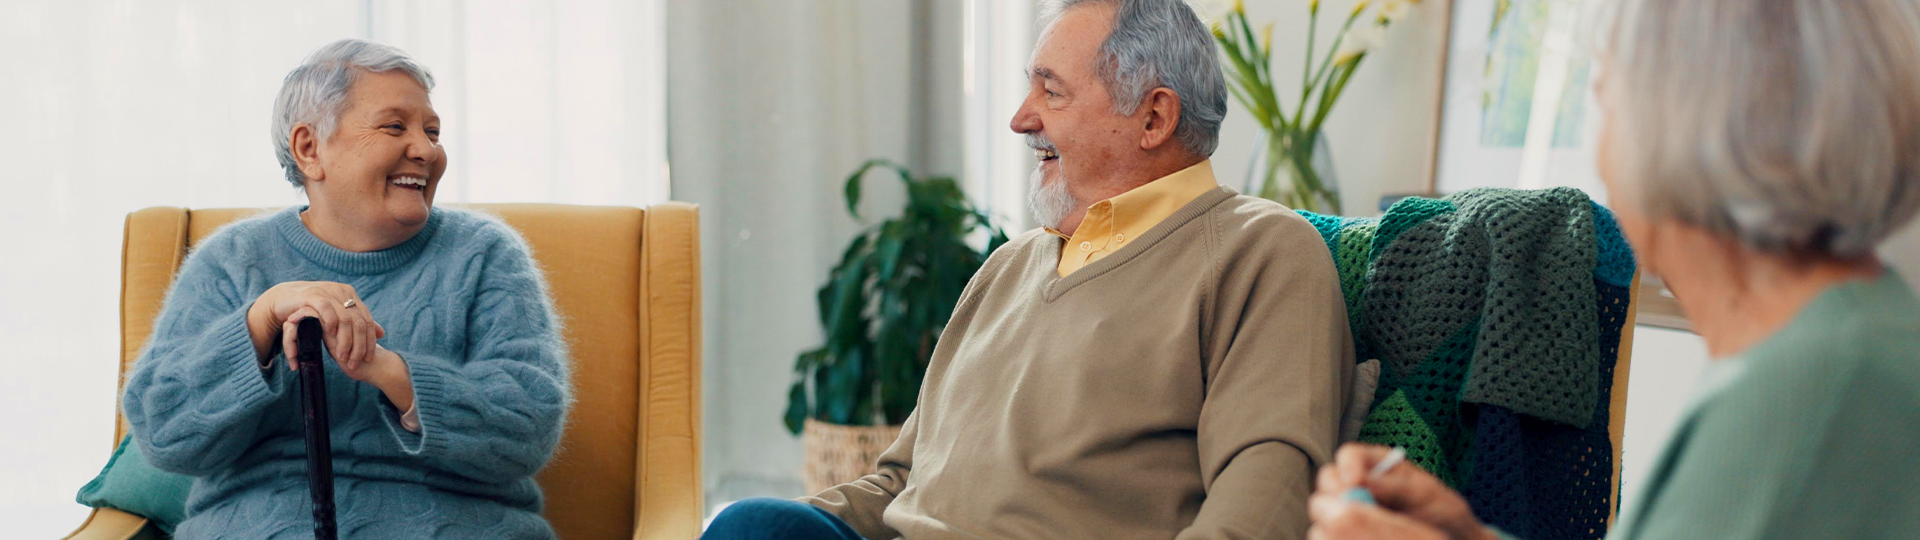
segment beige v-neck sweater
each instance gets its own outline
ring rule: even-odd
[[[1280,205],[1220,188],[1199,197],[1122,249],[1063,278],[1057,274],[1063,240],[1037,229],[998,249],[970,282],[936,348],[915,410],[898,440],[879,460],[880,472],[802,499],[837,515],[867,538],[1128,538],[1302,538],[1308,523],[1305,511],[1314,469],[1330,459],[1352,371],[1353,353],[1337,277],[1327,248],[1311,224]]]

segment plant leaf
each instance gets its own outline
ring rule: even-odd
[[[816,370],[813,374],[812,386],[813,390],[811,394],[812,401],[811,414],[814,419],[831,422],[832,420],[828,412],[831,395],[835,391],[830,382],[831,370],[823,368]]]
[[[827,350],[823,347],[814,349],[801,353],[796,359],[794,370],[796,374],[803,375],[818,367],[822,364],[821,358],[827,354]]]
[[[911,231],[906,230],[906,223],[898,221],[890,221],[883,226],[874,249],[873,257],[880,267],[876,276],[881,283],[891,281],[894,277],[902,257],[902,252],[910,238]]]
[[[783,421],[788,430],[794,435],[800,435],[803,430],[808,408],[807,405],[804,378],[795,381],[791,386],[788,403]]]
[[[871,257],[864,257],[849,267],[837,272],[833,282],[834,294],[828,320],[825,326],[829,336],[829,348],[840,354],[852,348],[851,345],[863,341],[866,328],[863,313],[867,303],[866,283],[872,272],[872,266],[868,261]]]
[[[822,372],[827,374],[827,391],[820,392],[827,401],[826,406],[828,421],[844,425],[865,425],[854,414],[857,402],[862,400],[865,392],[861,392],[861,373],[865,360],[861,349],[856,348],[838,359],[835,369]]]
[[[790,391],[786,422],[791,430],[800,430],[808,417],[848,425],[903,421],[912,412],[925,370],[942,331],[968,281],[988,254],[1009,241],[1005,231],[994,225],[990,216],[973,206],[957,181],[950,177],[913,178],[908,168],[877,158],[866,162],[848,178],[844,190],[850,215],[856,217],[863,175],[875,167],[892,168],[906,185],[908,197],[902,215],[868,227],[852,240],[816,295],[820,320],[827,337],[825,345],[799,354],[794,364],[798,382]],[[969,247],[968,236],[984,232],[988,243],[983,251]]]
[[[846,180],[843,190],[848,213],[856,220],[860,219],[857,208],[861,195],[861,180],[866,171],[875,165],[878,160],[869,160],[856,169]]]

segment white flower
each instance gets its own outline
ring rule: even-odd
[[[1334,64],[1344,64],[1355,59],[1359,56],[1384,45],[1385,41],[1385,26],[1376,24],[1353,29],[1347,32],[1342,41],[1341,47],[1335,52]]]
[[[1227,20],[1228,15],[1235,9],[1235,0],[1188,0],[1189,5],[1204,22],[1209,24]]]
[[[1389,0],[1380,8],[1380,21],[1387,23],[1395,23],[1410,13],[1412,8],[1412,4],[1404,0]]]

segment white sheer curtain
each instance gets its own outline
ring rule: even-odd
[[[1023,138],[1009,131],[1010,120],[1029,90],[1025,72],[1037,32],[1035,3],[1027,0],[966,0],[964,4],[963,58],[964,82],[964,184],[977,202],[997,217],[1011,230],[1023,230],[1033,225],[1026,206],[1029,175],[1035,161]]]
[[[667,200],[662,0],[509,1],[503,0],[315,0],[300,2],[122,0],[12,0],[0,5],[0,167],[0,387],[0,517],[5,537],[58,537],[79,524],[86,510],[72,502],[74,492],[105,463],[111,438],[118,345],[119,269],[123,214],[145,206],[281,206],[301,203],[273,159],[268,134],[271,105],[284,74],[313,49],[339,38],[367,38],[401,47],[435,72],[439,85],[433,94],[451,159],[439,202],[553,202],[639,206]]]

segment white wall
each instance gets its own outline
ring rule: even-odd
[[[929,99],[927,109],[915,105],[915,18],[927,4],[883,0],[757,1],[745,2],[674,2],[668,7],[670,156],[674,165],[674,198],[702,204],[705,294],[705,471],[710,501],[763,495],[798,496],[801,444],[781,425],[795,354],[822,342],[813,295],[858,227],[845,213],[841,189],[846,174],[869,157],[886,157],[905,162],[918,158],[929,172],[956,174],[958,148],[950,142],[955,99]],[[893,213],[903,199],[897,180],[878,173],[871,178],[862,214],[872,219]],[[958,71],[957,60],[925,67]],[[914,140],[928,141],[917,153]]]
[[[1918,289],[1920,289],[1920,222],[1916,222],[1884,244],[1880,252],[1883,259]]]
[[[112,441],[117,366],[121,237],[125,213],[147,206],[226,207],[284,206],[303,202],[274,160],[268,134],[273,101],[284,75],[317,47],[345,37],[369,38],[399,46],[435,72],[439,84],[432,96],[446,128],[442,141],[451,159],[437,203],[513,201],[643,205],[666,197],[663,55],[659,1],[603,0],[535,3],[505,0],[335,0],[293,3],[216,0],[11,0],[0,4],[0,107],[0,231],[0,343],[7,343],[0,399],[0,521],[8,538],[54,538],[79,526],[87,511],[73,501],[75,492],[105,464]]]
[[[1427,188],[1435,126],[1449,0],[1437,0],[1419,3],[1412,14],[1390,28],[1385,46],[1368,55],[1327,120],[1325,132],[1333,157],[1333,168],[1341,184],[1344,211],[1348,215],[1377,215],[1377,199],[1384,194],[1421,192]],[[1266,21],[1274,21],[1273,74],[1286,110],[1296,110],[1308,22],[1306,1],[1245,2],[1250,22],[1257,26]],[[1244,186],[1258,130],[1246,111],[1230,99],[1230,110],[1222,128],[1221,144],[1212,158],[1216,173],[1223,184]],[[1316,55],[1324,54],[1353,2],[1346,0],[1329,0],[1322,3]]]
[[[1622,508],[1637,498],[1641,481],[1678,418],[1682,407],[1691,395],[1699,375],[1709,360],[1703,339],[1689,332],[1648,326],[1635,328],[1630,365],[1626,428],[1621,451],[1621,477],[1625,483]]]
[[[281,76],[320,43],[359,31],[353,2],[315,2],[297,9],[295,20],[273,27],[242,23],[249,18],[286,17],[288,8],[247,4],[218,12],[176,2],[129,3],[40,1],[4,3],[0,16],[0,98],[0,224],[0,342],[6,345],[0,394],[0,524],[8,538],[55,538],[80,526],[88,510],[74,502],[75,492],[102,469],[112,448],[117,363],[120,247],[125,212],[156,205],[285,205],[299,202],[275,163],[267,136],[271,104]]]

